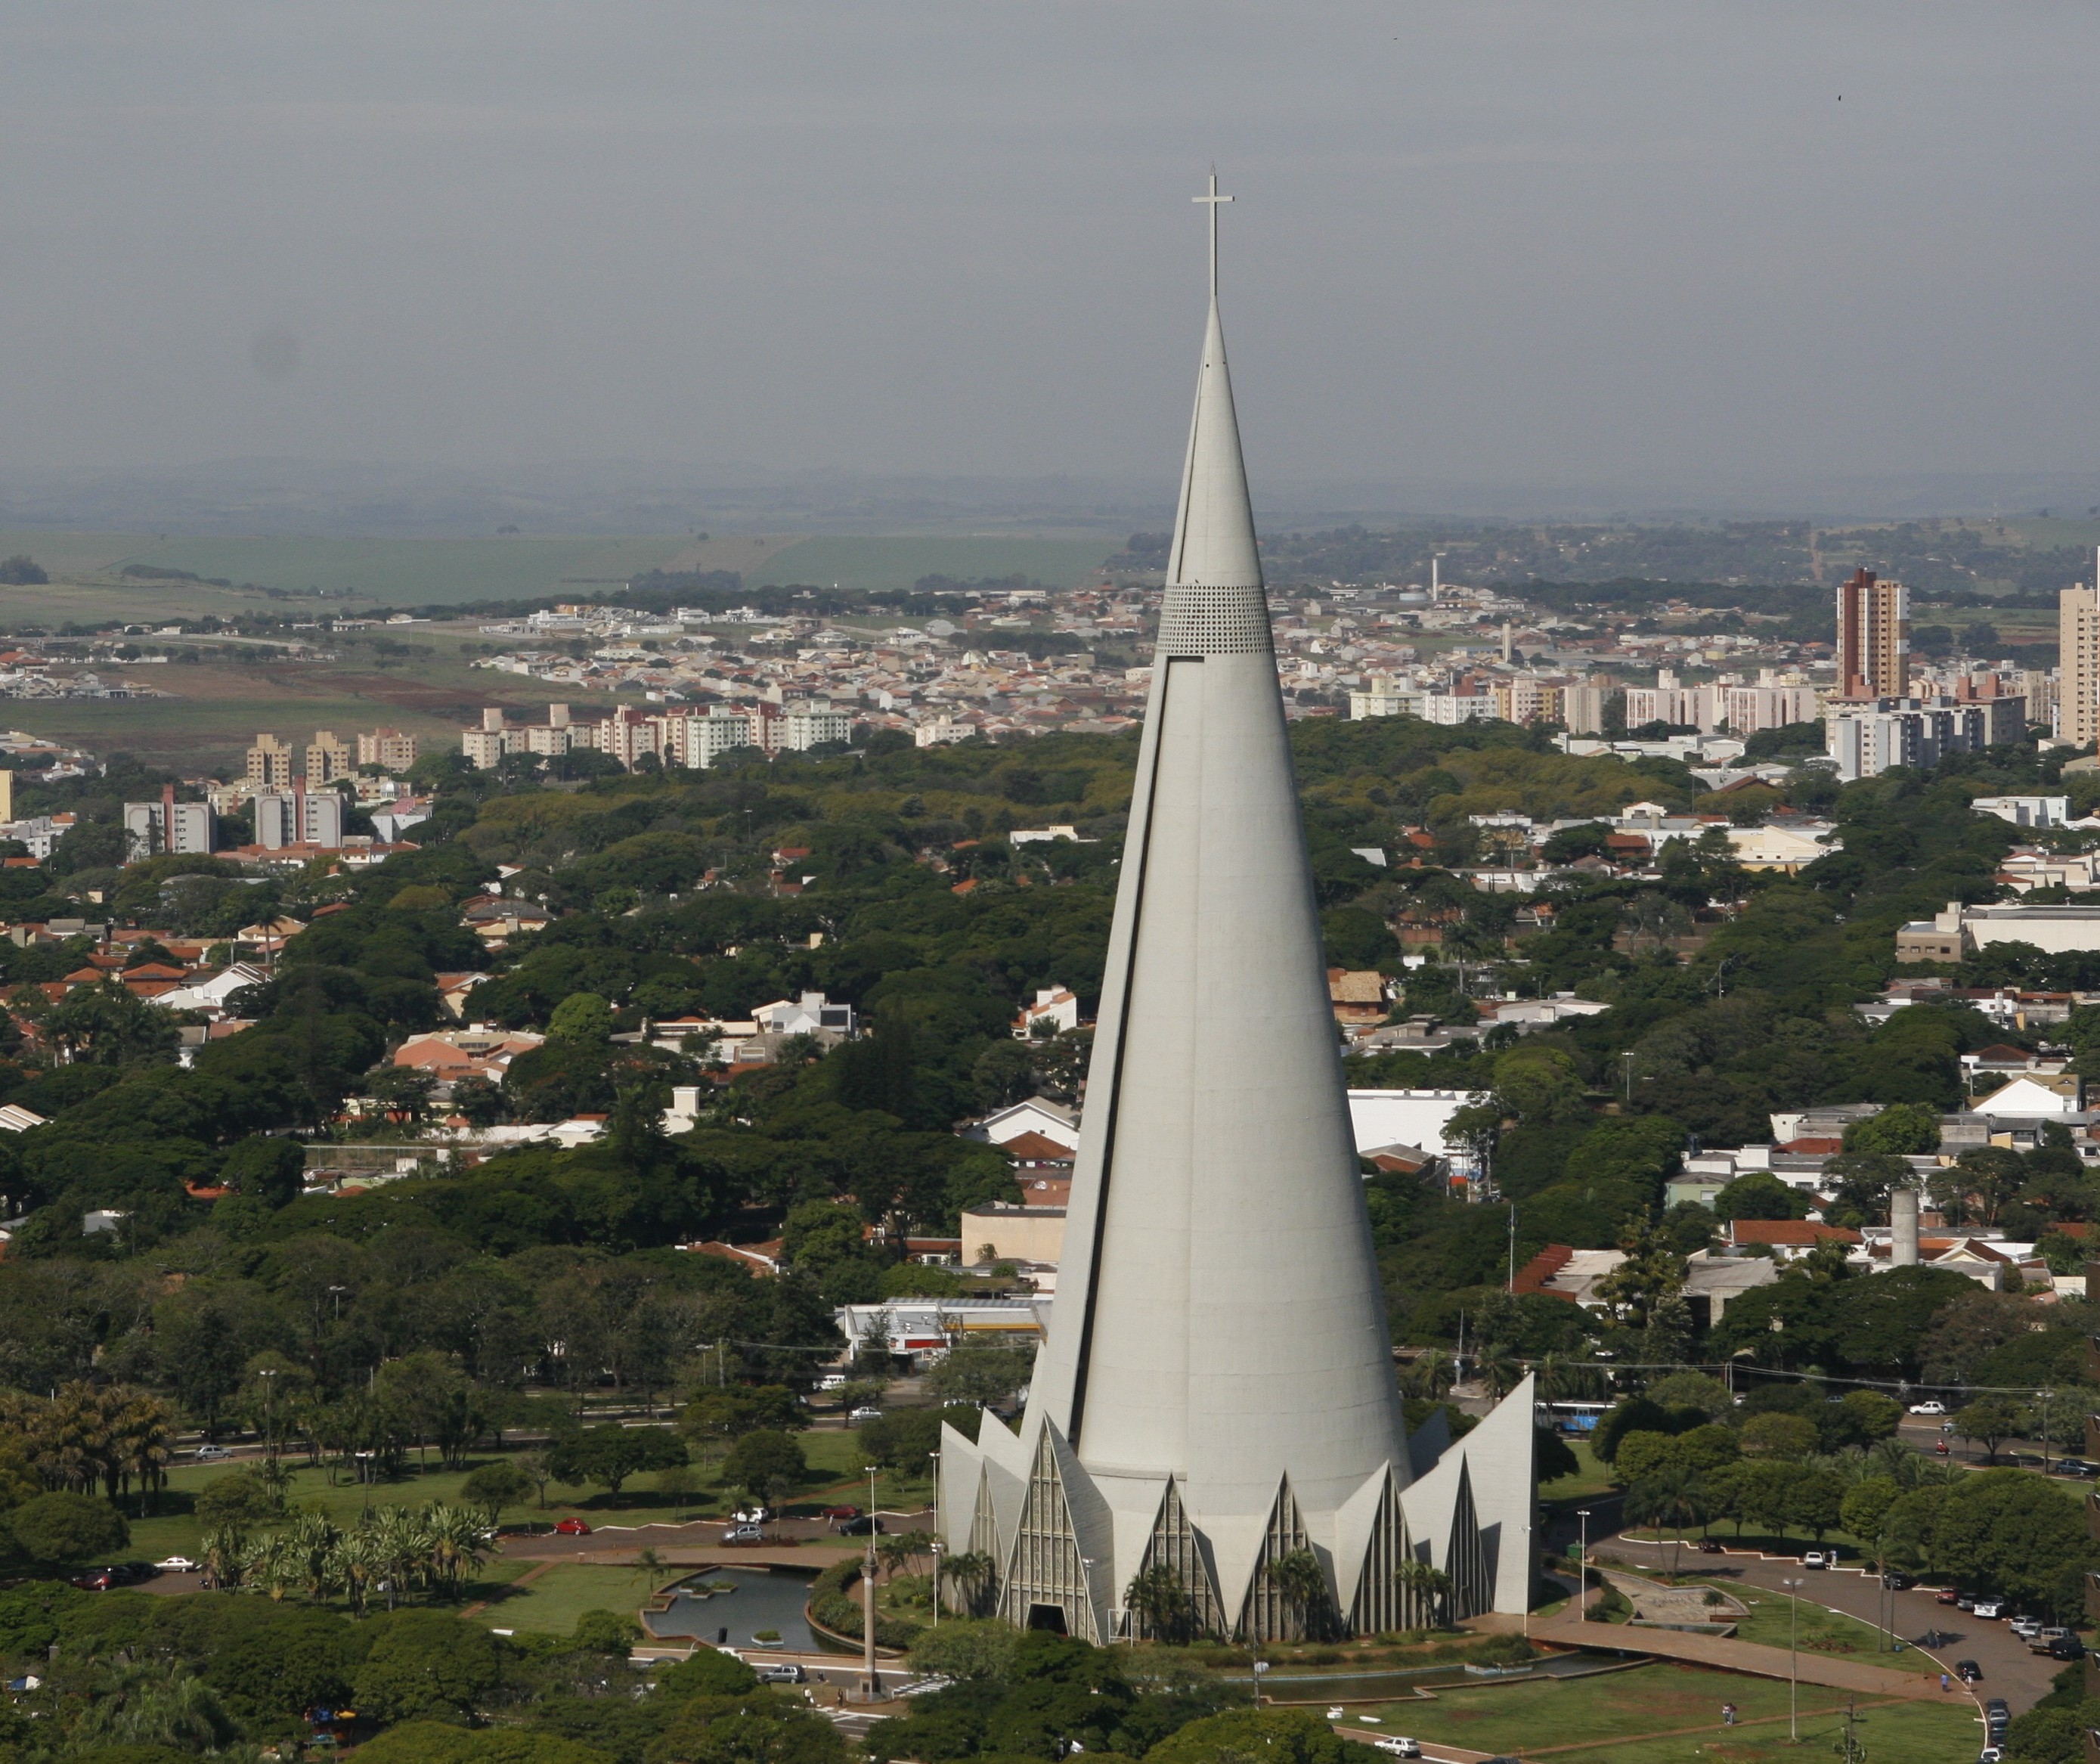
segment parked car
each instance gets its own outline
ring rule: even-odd
[[[849,1417],[849,1423],[857,1425],[881,1418],[884,1412],[878,1407],[864,1405],[851,1410]]]
[[[2084,1658],[2087,1651],[2081,1639],[2074,1634],[2066,1634],[2050,1641],[2048,1648],[2049,1657],[2062,1661],[2075,1661]]]
[[[765,1542],[765,1535],[761,1527],[750,1524],[739,1524],[731,1527],[723,1535],[721,1541],[723,1545],[755,1545]]]
[[[179,1573],[196,1572],[199,1564],[185,1556],[176,1554],[161,1559],[155,1565],[161,1572]]]
[[[1825,1553],[1820,1550],[1811,1550],[1806,1553],[1802,1559],[1804,1569],[1824,1570],[1830,1565]]]
[[[1710,1536],[1700,1539],[1697,1546],[1699,1552],[1702,1554],[1724,1554],[1724,1546],[1719,1540]]]
[[[199,1461],[216,1461],[229,1458],[233,1455],[226,1447],[208,1443],[196,1448],[192,1457]]]
[[[1959,1595],[1954,1602],[1957,1608],[1965,1612],[1974,1613],[1976,1610],[1978,1603],[1976,1595],[1963,1594]]]
[[[1957,1662],[1955,1669],[1956,1675],[1967,1682],[1973,1683],[1980,1680],[1983,1675],[1979,1665],[1974,1660],[1963,1660]]]
[[[1956,1605],[1961,1596],[1957,1589],[1949,1588],[1939,1590],[1935,1595],[1936,1603],[1943,1605]]]
[[[2010,1633],[2024,1639],[2030,1639],[2038,1634],[2043,1625],[2039,1619],[2023,1615],[2015,1616],[2009,1620],[2008,1628]]]
[[[1908,1413],[1916,1416],[1945,1417],[1948,1412],[1945,1404],[1936,1400],[1928,1399],[1909,1406]]]
[[[2004,1615],[2002,1602],[1996,1599],[1979,1600],[1973,1607],[1973,1615],[1982,1620],[1998,1620]]]
[[[2067,1628],[2055,1625],[2045,1626],[2038,1625],[2030,1632],[2025,1632],[2031,1653],[2046,1653],[2056,1640],[2071,1633]]]
[[[2055,1461],[2052,1467],[2055,1474],[2089,1477],[2100,1475],[2100,1464],[2079,1457],[2065,1457]]]
[[[775,1516],[771,1510],[761,1505],[747,1508],[740,1508],[733,1512],[731,1518],[735,1523],[741,1525],[756,1525],[763,1524]]]
[[[872,1514],[865,1514],[840,1523],[836,1529],[844,1536],[863,1536],[884,1534],[885,1528],[880,1518]]]
[[[1373,1749],[1393,1756],[1409,1758],[1419,1758],[1422,1755],[1419,1743],[1412,1738],[1397,1735],[1390,1735],[1379,1738],[1373,1742]]]
[[[1886,1588],[1896,1590],[1909,1589],[1916,1585],[1914,1578],[1909,1575],[1899,1571],[1891,1570],[1885,1573],[1882,1577],[1882,1584]]]
[[[844,1503],[825,1507],[822,1510],[821,1516],[828,1521],[836,1523],[860,1517],[862,1510],[856,1505]]]
[[[801,1683],[806,1681],[807,1674],[803,1667],[794,1663],[782,1663],[757,1667],[757,1678],[761,1683]]]
[[[567,1536],[583,1536],[590,1534],[592,1528],[589,1522],[579,1517],[571,1516],[562,1519],[556,1523],[554,1529],[557,1534]]]

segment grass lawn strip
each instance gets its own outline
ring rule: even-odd
[[[1486,1753],[1518,1753],[1537,1749],[1542,1739],[1558,1750],[1640,1744],[1629,1735],[1678,1735],[1706,1731],[1720,1733],[1723,1703],[1735,1704],[1740,1724],[1785,1718],[1789,1691],[1786,1682],[1692,1665],[1658,1661],[1626,1672],[1570,1680],[1539,1680],[1438,1691],[1432,1700],[1394,1703],[1379,1709],[1383,1731]],[[1911,1725],[1899,1709],[1921,1709],[1930,1718],[1924,1728],[1940,1736],[1932,1749],[1912,1752],[1876,1751],[1889,1764],[1904,1758],[1959,1757],[1947,1744],[1958,1733],[1961,1744],[1974,1744],[1974,1705],[1966,1696],[1939,1703],[1877,1705],[1876,1722],[1882,1727]],[[1688,1753],[1680,1739],[1674,1743],[1657,1739],[1652,1757],[1683,1760]],[[1830,1707],[1829,1690],[1815,1687],[1812,1707]],[[1614,1750],[1613,1759],[1634,1755]]]
[[[490,1626],[567,1635],[572,1633],[577,1619],[587,1611],[605,1608],[631,1617],[655,1589],[650,1573],[635,1568],[554,1562],[517,1582],[471,1612],[475,1620]]]

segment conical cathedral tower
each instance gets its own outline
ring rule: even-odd
[[[1529,1583],[1531,1433],[1528,1386],[1449,1454],[1440,1435],[1407,1442],[1341,1071],[1217,298],[1214,180],[1211,298],[1105,978],[1052,1322],[1019,1438],[988,1416],[974,1446],[951,1428],[944,1435],[942,1524],[948,1549],[990,1558],[1003,1615],[1096,1639],[1171,1629],[1261,1638],[1320,1626],[1383,1630],[1425,1616],[1401,1565],[1411,1558],[1444,1569],[1469,1612],[1520,1599]],[[1273,1564],[1310,1550],[1328,1581],[1323,1611]],[[1498,1444],[1493,1519],[1483,1522],[1482,1476],[1466,1469],[1485,1434]]]

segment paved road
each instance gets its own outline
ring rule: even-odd
[[[2003,1622],[1981,1621],[1967,1614],[1936,1603],[1931,1590],[1918,1589],[1889,1594],[1880,1589],[1873,1576],[1846,1569],[1805,1573],[1798,1561],[1730,1552],[1720,1557],[1697,1556],[1687,1550],[1684,1568],[1783,1594],[1782,1578],[1806,1580],[1799,1596],[1870,1622],[1886,1623],[1890,1603],[1894,1604],[1895,1632],[1908,1642],[1935,1626],[1957,1638],[1933,1654],[1950,1667],[1957,1659],[1974,1659],[1982,1669],[1981,1695],[2004,1696],[2017,1713],[2030,1707],[2049,1690],[2063,1663],[2032,1654]],[[1593,1554],[1652,1568],[1669,1567],[1672,1560],[1672,1545],[1643,1544],[1616,1536],[1592,1541]]]

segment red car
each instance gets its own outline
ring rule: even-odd
[[[860,1517],[862,1510],[854,1504],[840,1504],[825,1507],[821,1514],[827,1521],[838,1522]]]
[[[573,1536],[589,1535],[593,1527],[583,1519],[571,1516],[562,1519],[554,1527],[555,1532],[561,1535]]]
[[[1961,1595],[1957,1589],[1949,1588],[1939,1590],[1935,1594],[1935,1603],[1943,1605],[1956,1605]]]

